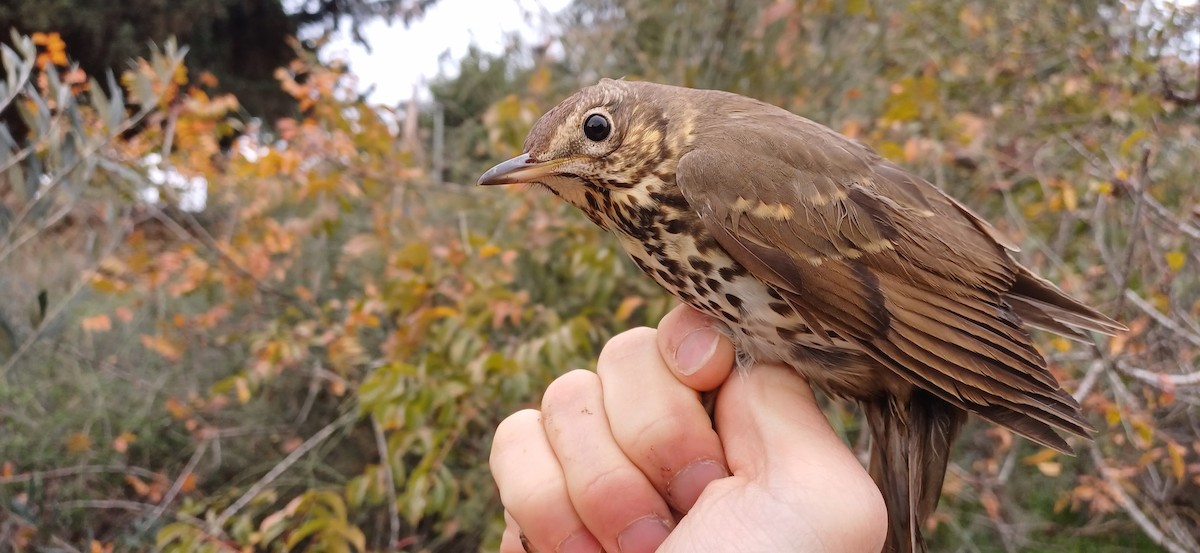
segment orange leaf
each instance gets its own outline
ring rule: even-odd
[[[185,493],[193,491],[196,489],[196,480],[195,473],[189,472],[183,479],[180,487],[180,491]]]
[[[142,335],[140,338],[143,346],[157,353],[169,361],[179,361],[182,357],[182,350],[165,337],[159,336]]]
[[[133,311],[126,307],[119,307],[114,311],[118,319],[125,323],[132,321],[133,317]]]
[[[173,397],[169,397],[165,403],[165,407],[174,419],[179,420],[187,418],[190,414],[190,408],[186,405]]]
[[[127,452],[129,444],[137,440],[135,433],[125,432],[116,437],[113,441],[112,446],[114,450],[120,453],[123,453]]]
[[[90,317],[84,318],[81,322],[81,327],[88,332],[106,332],[110,330],[112,326],[110,317],[104,313]]]
[[[636,309],[645,303],[644,297],[636,296],[627,296],[622,301],[613,315],[614,319],[619,322],[623,322],[631,316]]]
[[[144,497],[150,493],[150,486],[136,476],[130,475],[126,475],[125,479],[136,495]]]

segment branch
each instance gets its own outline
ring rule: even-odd
[[[81,475],[110,473],[127,474],[149,479],[158,478],[158,474],[145,468],[110,465],[89,465],[87,466],[70,467],[24,473],[0,478],[0,485],[23,483],[34,480],[60,478]]]
[[[143,528],[150,528],[164,513],[166,509],[172,502],[181,489],[187,477],[193,473],[199,461],[206,452],[212,440],[206,440],[200,443],[200,444],[183,470],[174,482],[152,513],[143,524]]]
[[[1117,478],[1113,470],[1107,464],[1095,442],[1091,442],[1089,449],[1093,461],[1098,469],[1099,473],[1107,485],[1106,490],[1109,494],[1141,529],[1145,535],[1171,553],[1189,553],[1189,549],[1184,545],[1167,536],[1163,529],[1158,526],[1140,509],[1136,503],[1124,490],[1122,484]]]
[[[394,476],[383,429],[377,420],[372,417],[372,425],[374,432],[376,444],[380,457],[380,462],[384,475],[384,486],[387,493],[389,521],[389,536],[386,548],[395,547],[399,540],[401,526],[397,502]]]
[[[1191,96],[1181,96],[1175,91],[1174,86],[1167,74],[1165,66],[1160,66],[1158,71],[1161,83],[1163,87],[1163,94],[1164,98],[1185,107],[1200,105],[1200,62],[1197,66],[1198,79],[1197,88]]]
[[[208,525],[209,530],[214,533],[221,533],[223,528],[230,518],[247,505],[267,487],[310,451],[328,439],[333,433],[357,419],[359,414],[352,409],[317,432],[293,451],[254,484],[241,496]]]
[[[1152,371],[1132,366],[1123,361],[1117,361],[1116,366],[1119,371],[1136,379],[1155,386],[1159,388],[1200,385],[1200,371],[1193,372],[1182,374],[1170,374]]]
[[[1161,312],[1135,292],[1127,288],[1124,292],[1123,297],[1129,300],[1152,318],[1160,325],[1174,332],[1182,338],[1194,345],[1200,348],[1200,335],[1197,335],[1184,328],[1169,317]]]

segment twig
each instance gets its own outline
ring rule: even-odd
[[[1094,386],[1105,367],[1105,363],[1102,359],[1098,359],[1092,362],[1076,390],[1072,395],[1076,401],[1082,402]]]
[[[184,483],[189,476],[193,474],[195,469],[199,462],[206,452],[212,440],[206,440],[201,442],[187,464],[159,503],[152,514],[142,523],[143,528],[148,529],[160,518],[182,488]]]
[[[1133,260],[1137,238],[1141,235],[1137,231],[1140,227],[1144,202],[1144,191],[1148,184],[1148,164],[1150,151],[1147,147],[1143,152],[1139,166],[1136,181],[1132,185],[1135,189],[1135,201],[1133,214],[1130,224],[1131,234],[1125,252],[1125,259],[1121,269],[1122,275],[1119,288],[1126,291],[1133,274]],[[1123,306],[1123,295],[1114,308],[1114,312],[1119,312]]]
[[[247,505],[275,480],[285,472],[295,463],[310,451],[325,441],[335,432],[358,418],[358,411],[351,410],[321,429],[304,442],[262,477],[231,505],[221,512],[218,517],[208,524],[209,532],[220,533],[228,520]]]
[[[1167,208],[1148,193],[1143,192],[1143,197],[1142,201],[1159,217],[1173,226],[1179,231],[1187,235],[1195,240],[1200,240],[1200,228],[1192,225],[1180,219]]]
[[[1128,299],[1157,322],[1160,325],[1174,332],[1195,346],[1200,347],[1200,337],[1184,328],[1171,319],[1130,289],[1126,289],[1123,294],[1124,298]]]
[[[113,509],[133,511],[147,511],[155,507],[151,504],[127,500],[105,499],[100,500],[73,500],[54,503],[53,507],[57,509]]]
[[[0,478],[0,485],[23,483],[35,480],[61,478],[89,474],[117,473],[133,475],[148,479],[157,478],[158,474],[150,470],[138,467],[107,465],[86,465],[88,466],[69,467],[24,473]]]
[[[1172,539],[1143,512],[1132,498],[1123,490],[1122,483],[1118,480],[1113,471],[1107,464],[1097,445],[1093,442],[1089,447],[1092,460],[1107,485],[1106,490],[1115,502],[1123,508],[1130,517],[1153,542],[1163,547],[1171,553],[1189,553],[1185,546]]]
[[[372,425],[374,432],[376,444],[380,457],[380,463],[384,476],[384,486],[387,494],[388,502],[389,526],[389,536],[386,548],[392,548],[398,543],[401,529],[400,520],[397,503],[394,475],[385,437],[382,427],[376,419],[372,416]]]
[[[1200,385],[1200,371],[1182,374],[1169,374],[1152,371],[1132,366],[1122,360],[1116,363],[1117,370],[1134,378],[1155,386],[1161,388],[1165,385],[1174,387],[1185,386]]]

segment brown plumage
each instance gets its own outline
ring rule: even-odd
[[[934,186],[831,129],[768,104],[734,94],[637,82],[605,80],[564,100],[535,123],[521,156],[498,165],[481,177],[480,184],[537,183],[576,206],[600,226],[615,233],[639,267],[681,300],[725,323],[744,367],[757,360],[790,363],[816,386],[862,403],[873,438],[870,472],[882,490],[891,520],[887,550],[924,551],[920,525],[937,505],[952,443],[969,411],[1063,453],[1072,451],[1058,431],[1086,437],[1093,429],[1080,413],[1078,403],[1059,386],[1030,340],[1026,325],[1084,340],[1087,330],[1110,334],[1125,327],[1067,295],[1011,258],[1016,248],[984,220]]]

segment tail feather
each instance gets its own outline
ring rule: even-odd
[[[925,553],[927,547],[920,528],[937,506],[949,460],[951,446],[967,417],[967,412],[922,390],[915,389],[907,401],[890,396],[864,402],[864,408],[873,439],[869,472],[881,490],[888,510],[889,528],[884,553]]]
[[[1125,326],[1094,309],[1072,298],[1051,282],[1035,274],[1026,267],[1018,265],[1016,279],[1006,297],[1012,307],[1021,319],[1031,325],[1075,339],[1087,336],[1079,330],[1089,330],[1109,335],[1128,330]]]

